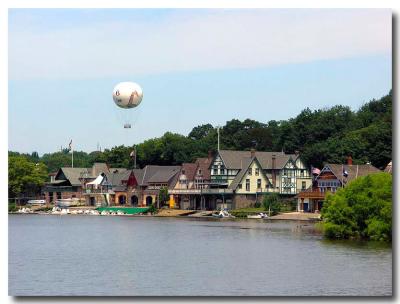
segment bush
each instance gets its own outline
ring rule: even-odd
[[[153,203],[152,206],[151,204],[147,212],[149,212],[153,214],[155,214],[159,211],[158,210],[154,205]]]
[[[15,203],[9,203],[8,206],[8,212],[15,212],[19,209],[16,205]]]
[[[387,173],[374,173],[357,179],[349,183],[346,188],[338,190],[336,194],[328,194],[325,199],[324,206],[321,211],[323,222],[324,233],[326,237],[335,239],[350,238],[360,238],[374,240],[391,241],[392,235],[392,176]]]

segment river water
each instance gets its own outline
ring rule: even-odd
[[[142,296],[146,295],[157,296],[201,295],[212,296],[260,296],[387,295],[392,295],[392,250],[390,245],[369,242],[325,241],[314,229],[312,223],[275,221],[178,218],[93,216],[9,215],[9,295],[16,296],[38,295],[45,296],[71,295],[80,296]]]

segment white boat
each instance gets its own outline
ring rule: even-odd
[[[46,204],[46,201],[44,200],[28,200],[27,204],[34,205],[41,205]]]
[[[63,207],[69,207],[74,204],[75,204],[75,201],[71,199],[57,199],[55,203],[56,206]]]
[[[268,215],[264,213],[259,213],[255,215],[247,215],[247,218],[252,219],[264,219],[268,218]]]
[[[212,215],[213,217],[222,218],[234,218],[236,217],[232,215],[226,210],[222,210],[218,213],[213,213]]]
[[[22,208],[21,210],[21,208],[16,212],[21,213],[32,213],[33,211],[29,208]]]

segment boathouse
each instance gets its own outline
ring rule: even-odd
[[[297,212],[320,212],[321,209],[327,192],[335,193],[339,189],[346,186],[351,181],[359,177],[374,173],[381,172],[380,170],[370,164],[353,165],[352,158],[348,156],[347,164],[326,164],[314,180],[311,187],[301,192],[297,196]]]

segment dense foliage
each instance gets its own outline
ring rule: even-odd
[[[30,197],[34,196],[38,193],[40,193],[40,188],[44,183],[47,179],[47,170],[46,166],[42,163],[36,163],[29,160],[23,156],[9,156],[8,161],[8,189],[9,197],[11,198],[19,196],[22,194],[25,196]]]
[[[358,238],[376,240],[391,240],[392,236],[392,175],[382,172],[360,177],[348,184],[345,188],[341,189],[334,195],[328,194],[321,212],[323,220],[323,226],[324,234],[329,238]]]
[[[348,155],[352,156],[354,164],[370,162],[378,168],[383,168],[392,158],[392,92],[378,100],[373,100],[365,104],[357,111],[353,111],[347,106],[336,106],[313,111],[307,108],[294,118],[286,120],[263,123],[249,119],[242,121],[235,119],[229,121],[220,129],[221,141],[221,149],[249,150],[253,148],[260,151],[283,151],[287,153],[293,153],[298,150],[306,164],[321,167],[324,162],[343,163]],[[137,145],[137,167],[143,167],[148,164],[161,165],[174,165],[192,161],[199,157],[206,157],[209,151],[215,151],[217,143],[217,129],[210,124],[205,124],[193,128],[187,136],[167,132],[162,137],[149,139]],[[118,146],[109,149],[89,153],[74,151],[74,167],[89,167],[95,162],[107,162],[113,167],[128,167],[133,168],[134,162],[129,156],[134,147]],[[63,166],[71,166],[71,155],[67,149],[59,152],[45,154],[41,157],[35,152],[23,155],[32,162],[42,162],[47,165],[49,171],[52,172]],[[9,155],[19,155],[15,151]]]

